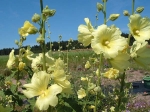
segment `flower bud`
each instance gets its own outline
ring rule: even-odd
[[[17,40],[15,40],[15,44],[18,45],[19,43],[19,41]]]
[[[144,7],[138,7],[136,10],[137,13],[141,13],[144,9]]]
[[[130,16],[129,12],[126,10],[123,11],[124,16]]]
[[[36,39],[37,43],[41,44],[44,43],[45,39],[41,36],[43,35],[41,35]]]
[[[109,18],[109,20],[114,21],[121,15],[119,14],[111,14]]]
[[[19,62],[19,67],[18,67],[20,71],[23,70],[26,64],[22,62]]]
[[[97,10],[99,13],[102,9],[103,11],[103,5],[101,3],[97,3]]]
[[[35,13],[32,18],[32,22],[36,22],[35,23],[41,20],[39,19],[41,18],[40,15]]]
[[[46,16],[50,17],[54,15],[56,11],[57,10],[52,9],[51,11],[47,5],[43,10],[43,14]]]
[[[90,62],[88,60],[85,65],[86,70],[87,69],[91,67]]]
[[[27,30],[28,34],[36,34],[38,31],[39,30],[34,27],[31,27]]]

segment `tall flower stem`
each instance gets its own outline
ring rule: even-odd
[[[101,76],[102,64],[102,60],[103,54],[100,54],[99,57],[99,62],[98,75],[98,79],[97,86],[100,86],[101,84]],[[104,13],[104,23],[105,25],[107,21],[106,18],[106,0],[104,0],[103,15]],[[96,92],[95,106],[94,112],[97,112],[98,99],[98,95]]]
[[[122,75],[120,85],[121,85],[120,88],[120,93],[119,91],[120,95],[119,93],[118,106],[118,110],[120,108],[122,97],[124,95],[122,95],[124,91],[125,81],[125,71]]]
[[[134,10],[135,0],[132,0],[132,16],[134,14]],[[128,37],[128,45],[130,45],[130,44],[131,32]]]
[[[43,13],[42,16],[42,22],[41,26],[42,30],[42,38],[44,38],[44,41],[41,46],[42,47],[43,61],[43,70],[46,71],[46,59],[45,55],[46,51],[45,38],[45,20],[43,18]],[[41,14],[43,10],[43,0],[40,0]]]
[[[132,0],[132,14],[134,14],[134,8],[135,0]]]

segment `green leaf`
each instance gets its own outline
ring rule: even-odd
[[[5,107],[4,109],[4,107],[0,105],[0,112],[11,112],[13,110],[9,107]]]

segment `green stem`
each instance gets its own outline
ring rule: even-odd
[[[119,94],[120,92],[118,102],[118,110],[121,104],[122,96],[122,92],[124,92],[125,80],[125,71],[122,75],[120,84],[121,84],[120,90]]]
[[[104,0],[104,7],[103,11],[104,17],[104,23],[105,25],[107,21],[106,18],[106,0]]]
[[[134,13],[134,8],[135,0],[132,0],[132,16]]]
[[[43,61],[43,70],[46,71],[46,59],[45,55],[46,51],[45,38],[45,20],[43,18],[43,13],[42,16],[42,25],[41,23],[42,31],[42,38],[44,38],[44,41],[41,46],[42,47]],[[43,0],[40,0],[41,14],[43,10]]]

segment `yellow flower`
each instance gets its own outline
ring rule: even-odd
[[[125,38],[121,37],[121,30],[120,32],[119,28],[114,27],[116,26],[108,27],[105,25],[100,25],[102,26],[98,26],[97,31],[96,29],[94,33],[93,31],[94,39],[92,39],[91,44],[91,46],[96,54],[100,54],[103,53],[105,58],[113,58],[117,56],[118,55],[118,51],[120,51],[124,49],[127,44],[127,42]]]
[[[56,84],[52,85],[49,88],[48,86],[50,79],[50,75],[48,74],[44,71],[41,71],[37,73],[34,73],[32,79],[31,78],[31,83],[27,84],[26,84],[23,86],[27,89],[25,90],[23,90],[23,94],[28,98],[32,98],[33,97],[38,96],[36,102],[35,106],[40,110],[47,110],[49,106],[49,105],[55,107],[58,103],[58,99],[56,95],[60,93],[61,93],[62,89],[61,87]]]
[[[94,38],[92,34],[92,33],[94,30],[93,26],[91,24],[90,20],[87,18],[84,19],[86,23],[86,25],[80,25],[78,28],[79,33],[78,36],[78,41],[84,44],[83,45],[83,46],[87,46],[91,43],[91,39],[93,39]]]
[[[109,79],[114,79],[118,78],[119,74],[119,70],[111,68],[106,72],[104,73],[104,77],[107,77]]]
[[[78,98],[81,99],[85,97],[86,95],[85,90],[83,88],[79,88],[81,89],[77,91]]]
[[[9,59],[7,63],[8,70],[9,69],[11,69],[15,67],[15,61],[16,59],[14,53],[14,49],[10,52],[9,57]]]
[[[111,106],[110,110],[112,111],[110,112],[115,112],[115,107],[113,106]]]
[[[90,62],[88,60],[85,65],[86,70],[87,69],[91,67]]]
[[[36,72],[37,72],[43,69],[43,54],[41,53],[40,52],[38,56],[36,56],[33,60],[32,58],[32,62],[31,66],[33,71]],[[54,58],[50,57],[48,53],[48,52],[44,55],[46,55],[46,66],[49,70],[49,67],[52,67],[54,63],[55,59],[54,61]],[[48,70],[48,72],[52,72],[50,71]]]
[[[113,68],[117,69],[121,72],[122,72],[129,67],[130,63],[129,62],[130,56],[126,53],[119,52],[119,53],[115,58],[109,59],[109,61]]]
[[[135,39],[136,41],[141,42],[146,41],[144,40],[149,40],[150,38],[150,19],[145,17],[146,18],[142,18],[139,14],[133,14],[135,15],[131,15],[129,19],[130,20],[130,24],[129,22],[128,26],[131,33]]]
[[[23,70],[26,65],[25,63],[21,62],[19,62],[19,69],[20,71]]]
[[[35,26],[32,25],[29,21],[25,21],[24,24],[24,26],[20,28],[19,29],[19,34],[24,37],[25,35],[25,37],[29,35],[30,34],[36,34],[38,31]]]
[[[71,93],[72,92],[71,89],[71,85],[69,81],[68,82],[66,74],[64,70],[65,65],[63,61],[63,59],[62,61],[59,57],[59,59],[57,59],[54,65],[55,65],[53,69],[55,70],[51,73],[52,80],[53,78],[54,80],[54,82],[60,86],[61,86],[63,90],[61,91],[67,93]]]
[[[146,42],[140,43],[136,41],[135,41],[132,46],[130,50],[131,56],[134,60],[135,62],[141,66],[146,67],[150,64],[150,49],[148,47],[148,42],[144,41]]]

